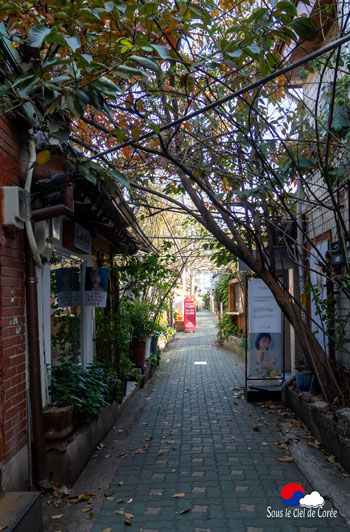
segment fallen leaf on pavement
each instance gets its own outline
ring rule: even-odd
[[[52,514],[51,519],[56,520],[60,519],[62,518],[64,514],[56,514],[58,515],[53,515]]]
[[[116,492],[106,492],[105,494],[104,492],[104,497],[107,497],[105,498],[113,496],[115,493]]]
[[[124,481],[119,481],[118,484],[119,486],[123,486],[124,485]]]
[[[126,526],[132,526],[132,523],[126,519],[125,518],[124,522]]]
[[[281,462],[285,462],[288,463],[293,462],[294,458],[293,460],[293,457],[284,457],[277,459]]]
[[[126,519],[132,519],[134,517],[133,514],[129,513],[125,513],[124,515]]]
[[[107,528],[102,531],[103,532],[112,532],[112,529],[111,528]]]
[[[180,515],[183,514],[190,512],[192,509],[190,508],[186,508],[188,509],[181,510],[179,513]]]
[[[178,493],[173,495],[172,498],[180,498],[185,496],[185,493],[181,492],[183,493]]]
[[[260,428],[258,426],[254,426],[252,427],[253,431],[258,432],[260,432]]]
[[[94,519],[95,515],[95,514],[91,512],[87,517],[88,520]]]
[[[138,449],[134,451],[134,454],[142,454],[146,452],[142,449]]]

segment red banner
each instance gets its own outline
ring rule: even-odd
[[[184,330],[187,331],[195,331],[196,329],[196,303],[195,296],[186,296],[184,299]]]

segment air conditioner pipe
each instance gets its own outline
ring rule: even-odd
[[[284,382],[281,388],[281,398],[283,403],[286,404],[287,402],[287,389],[290,384],[296,379],[296,375],[294,374],[293,374]]]
[[[73,188],[70,184],[64,187],[62,193],[62,197],[63,203],[61,204],[39,209],[32,211],[32,220],[37,221],[48,219],[66,214],[70,215],[74,213],[74,205]]]
[[[32,178],[33,172],[33,165],[36,160],[36,145],[34,139],[30,138],[28,142],[29,153],[29,157],[27,173],[25,182],[24,189],[29,195],[31,191]],[[43,269],[43,266],[37,246],[33,230],[31,219],[27,219],[25,223],[25,227],[28,241],[36,266]]]
[[[39,340],[38,311],[38,303],[36,266],[42,268],[41,260],[38,251],[30,218],[25,224],[27,238],[25,244],[26,288],[26,322],[28,345],[29,389],[32,425],[32,429],[36,467],[36,480],[39,482],[46,479],[46,454],[44,432],[44,426],[42,408],[40,351]],[[33,164],[36,159],[36,148],[34,139],[29,139],[29,158],[27,174],[24,188],[30,195],[33,170]],[[31,446],[31,441],[29,441],[29,450]]]

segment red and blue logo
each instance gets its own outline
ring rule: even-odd
[[[284,486],[281,492],[281,498],[285,505],[291,507],[295,507],[299,505],[300,499],[304,497],[305,493],[303,488],[299,484],[295,483],[289,483]]]

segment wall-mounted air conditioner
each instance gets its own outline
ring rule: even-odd
[[[22,188],[14,186],[0,187],[0,195],[2,219],[3,226],[12,229],[24,229],[24,222],[30,219],[31,213],[31,203],[30,194]]]

